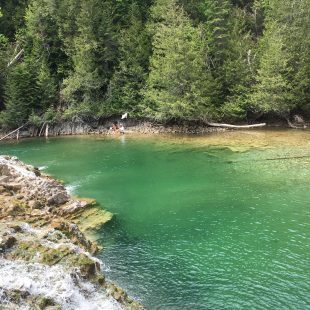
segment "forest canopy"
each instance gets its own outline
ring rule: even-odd
[[[37,124],[68,119],[77,116],[81,118],[104,118],[127,112],[133,117],[164,121],[177,120],[228,120],[232,122],[250,119],[254,120],[266,114],[288,119],[293,113],[310,114],[310,0],[87,0],[0,0],[0,126],[7,128],[18,126],[27,122]]]

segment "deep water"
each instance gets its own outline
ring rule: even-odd
[[[148,309],[310,309],[310,137],[310,132],[278,131],[253,131],[210,135],[202,137],[86,137],[58,138],[46,140],[27,140],[0,144],[0,154],[16,155],[23,161],[44,168],[47,173],[64,180],[74,194],[96,198],[102,207],[114,213],[114,219],[98,232],[99,242],[105,247],[100,255],[105,262],[107,276],[144,303]]]

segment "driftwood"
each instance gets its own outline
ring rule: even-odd
[[[266,123],[262,123],[249,125],[234,125],[228,124],[214,123],[206,122],[207,125],[213,127],[229,128],[240,129],[246,129],[253,128],[262,127],[266,126]]]
[[[16,132],[20,133],[19,132],[19,130],[25,126],[28,125],[28,122],[18,128],[14,130],[8,134],[0,138],[0,141],[3,140],[11,135]]]
[[[286,119],[287,123],[290,128],[297,129],[303,129],[307,128],[307,126],[303,124],[298,126],[294,125],[287,117]]]

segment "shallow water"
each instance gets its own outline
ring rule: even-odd
[[[198,137],[181,136],[177,137],[135,137],[127,136],[107,138],[97,137],[78,137],[43,140],[27,140],[0,144],[0,154],[12,154],[27,162],[41,167],[45,166],[45,171],[65,181],[74,194],[96,198],[104,208],[115,213],[114,219],[98,233],[99,241],[106,249],[100,253],[107,266],[106,274],[135,297],[141,300],[148,309],[310,309],[310,210],[309,206],[310,156],[310,131],[243,131],[224,133]]]

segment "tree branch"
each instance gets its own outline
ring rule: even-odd
[[[18,52],[16,56],[7,64],[7,67],[9,67],[15,63],[17,61],[18,61],[21,56],[24,52],[24,49],[21,49],[20,52]]]

